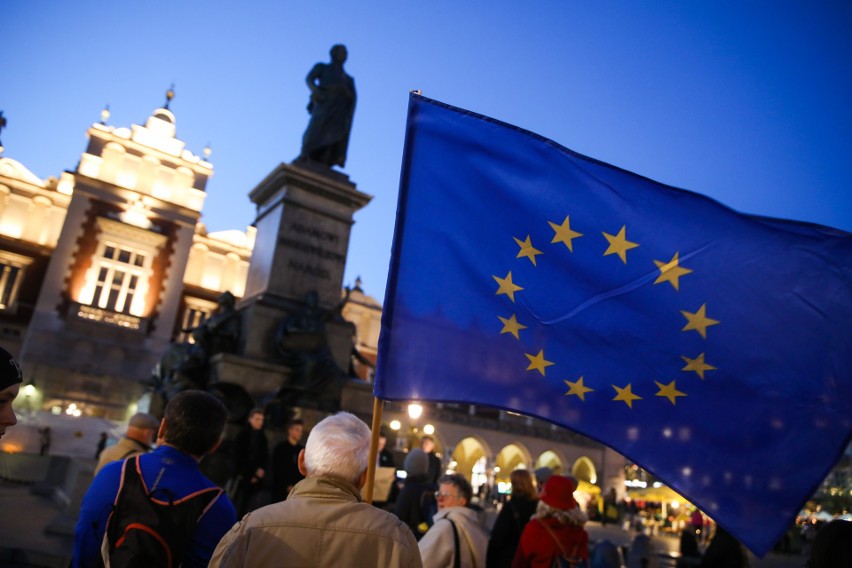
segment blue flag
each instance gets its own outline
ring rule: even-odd
[[[440,401],[488,405],[541,418],[596,439],[635,461],[682,494],[761,556],[772,547],[841,454],[849,440],[852,422],[852,235],[826,227],[740,214],[704,196],[664,185],[573,152],[533,133],[416,95],[411,95],[392,258],[383,315],[374,393],[379,399]]]

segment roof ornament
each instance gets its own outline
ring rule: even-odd
[[[168,110],[169,109],[169,105],[171,101],[174,97],[175,96],[174,87],[174,82],[166,92],[166,102],[164,108]]]
[[[3,112],[4,111],[0,110],[0,134],[2,134],[2,129],[6,126],[7,122],[6,118],[3,116]],[[2,141],[0,141],[0,157],[2,157],[3,150]]]
[[[104,108],[100,113],[101,121],[100,123],[103,125],[106,125],[106,122],[110,117],[111,116],[109,104],[106,104]]]

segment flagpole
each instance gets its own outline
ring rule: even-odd
[[[371,428],[372,432],[367,472],[366,489],[363,500],[367,503],[372,503],[374,482],[376,469],[378,450],[378,443],[381,429],[382,411],[382,400],[374,396],[373,416]]]

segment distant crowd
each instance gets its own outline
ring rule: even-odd
[[[367,482],[371,431],[361,419],[343,411],[328,417],[312,427],[302,447],[303,423],[295,419],[287,425],[287,438],[269,451],[262,410],[253,411],[228,452],[219,452],[228,415],[222,401],[207,392],[187,390],[169,400],[162,421],[141,413],[130,419],[125,437],[113,446],[99,445],[96,475],[84,499],[76,528],[72,567],[114,566],[309,567],[413,567],[441,568],[544,567],[654,567],[659,562],[649,535],[638,534],[626,552],[607,540],[591,544],[585,526],[588,519],[575,500],[576,478],[542,472],[538,480],[526,469],[510,473],[511,492],[488,533],[482,509],[474,503],[472,486],[463,475],[441,473],[441,461],[434,453],[434,441],[427,436],[404,456],[405,482],[391,490],[391,497],[382,507],[364,502],[361,493]],[[680,566],[735,568],[747,566],[744,548],[720,526],[702,554],[698,544],[697,522],[682,531]],[[834,521],[815,534],[810,549],[810,568],[852,568],[852,522]],[[12,405],[22,382],[21,369],[10,355],[0,348],[0,436],[17,423]],[[393,456],[381,444],[376,466],[394,467]]]

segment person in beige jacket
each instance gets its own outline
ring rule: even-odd
[[[152,448],[161,422],[150,414],[142,413],[137,413],[130,418],[125,436],[120,439],[115,445],[106,448],[99,454],[98,461],[93,475],[97,475],[102,468],[109,463],[149,452]]]
[[[210,568],[253,567],[324,568],[329,566],[360,568],[367,566],[423,568],[417,543],[410,529],[395,516],[362,501],[360,491],[366,482],[370,436],[370,430],[362,420],[347,412],[340,412],[323,420],[311,430],[305,448],[299,454],[298,467],[306,478],[295,485],[287,500],[258,509],[246,515],[220,541],[209,564]]]

